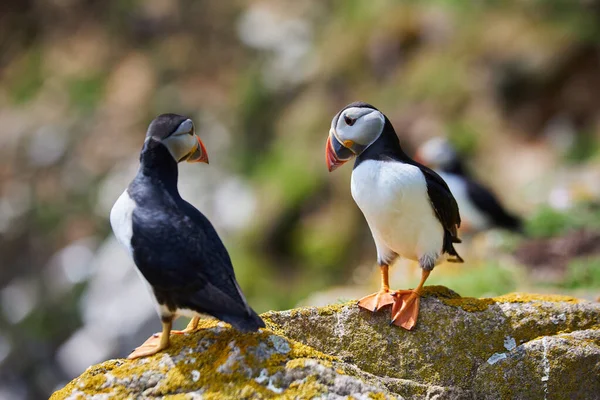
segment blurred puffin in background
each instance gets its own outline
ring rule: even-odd
[[[461,242],[457,235],[461,220],[458,206],[450,190],[442,178],[433,171],[410,158],[401,148],[397,134],[387,117],[372,105],[360,101],[346,106],[336,114],[332,121],[326,146],[326,158],[328,169],[332,171],[356,156],[351,181],[351,192],[354,200],[365,216],[375,242],[382,281],[380,291],[358,300],[359,306],[373,312],[389,304],[393,304],[391,323],[410,330],[416,324],[422,287],[435,266],[445,260],[453,262],[464,262],[452,244]],[[388,267],[399,256],[418,261],[422,271],[420,283],[415,289],[391,291],[389,287]]]
[[[207,152],[200,138],[195,134],[193,122],[188,118],[174,114],[162,114],[152,121],[148,129],[140,157],[140,165],[137,175],[113,206],[110,215],[112,229],[119,242],[126,248],[133,259],[142,279],[149,289],[162,323],[162,333],[152,337],[130,354],[130,359],[152,355],[167,348],[170,342],[170,333],[183,333],[192,331],[197,328],[200,314],[207,314],[229,323],[243,332],[254,331],[265,326],[263,321],[248,305],[236,280],[232,264],[227,251],[209,220],[199,211],[181,197],[178,191],[178,163],[183,161],[208,163]],[[171,331],[173,319],[181,315],[192,317],[185,331]]]
[[[437,137],[429,140],[419,147],[414,159],[435,170],[446,182],[459,205],[463,222],[463,229],[477,232],[495,228],[499,228],[518,233],[523,233],[523,223],[521,218],[507,211],[501,204],[493,192],[478,182],[470,176],[458,154],[449,141],[443,138]]]

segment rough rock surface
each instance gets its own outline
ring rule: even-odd
[[[444,287],[427,287],[417,327],[409,332],[388,324],[389,309],[373,315],[349,303],[320,308],[312,307],[262,314],[269,327],[257,334],[241,334],[216,321],[204,320],[199,331],[189,335],[173,337],[173,346],[167,351],[143,360],[111,360],[89,368],[80,376],[53,395],[52,399],[77,398],[140,398],[150,397],[222,399],[227,398],[329,398],[486,399],[520,398],[525,399],[600,398],[600,304],[580,301],[570,297],[515,294],[489,299],[462,298]]]

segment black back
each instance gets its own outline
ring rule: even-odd
[[[410,158],[402,149],[396,132],[388,118],[384,114],[385,122],[383,130],[379,138],[357,157],[354,168],[366,160],[393,161],[414,165],[420,169],[426,180],[429,199],[436,216],[444,228],[444,240],[443,251],[452,256],[448,261],[463,262],[463,260],[453,247],[453,243],[460,243],[461,241],[458,237],[458,229],[461,223],[458,205],[445,181],[434,171]],[[378,110],[367,103],[357,102],[346,107],[367,107]]]
[[[133,215],[133,234],[131,242],[135,264],[152,287],[158,302],[173,312],[179,308],[205,313],[230,323],[242,331],[253,331],[265,326],[263,322],[247,304],[236,281],[232,264],[227,251],[211,223],[204,215],[181,197],[177,189],[177,164],[165,146],[153,139],[148,139],[142,151],[140,171],[128,188],[128,193],[136,204]]]

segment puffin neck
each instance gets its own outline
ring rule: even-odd
[[[385,116],[385,122],[383,130],[380,136],[362,153],[358,156],[355,163],[355,167],[365,160],[393,160],[410,163],[412,160],[404,152],[400,145],[398,137],[390,121]]]
[[[177,162],[174,160],[169,151],[163,144],[149,139],[145,144],[140,155],[140,166],[138,174],[149,178],[152,182],[160,184],[168,191],[174,194],[179,195],[177,187],[178,177],[178,169]]]

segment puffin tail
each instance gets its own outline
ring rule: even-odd
[[[265,328],[265,323],[258,315],[248,304],[243,293],[239,285],[233,276],[231,276],[231,280],[235,287],[241,299],[246,312],[241,315],[224,316],[223,320],[229,323],[237,329],[243,332],[254,332],[261,328]]]
[[[446,230],[444,234],[443,248],[443,252],[448,254],[450,257],[447,258],[447,261],[450,262],[462,263],[464,262],[463,258],[459,255],[454,247],[454,243],[460,243],[462,242],[458,237],[453,235],[448,231]]]
[[[233,327],[242,332],[256,332],[260,328],[265,328],[265,323],[261,318],[254,310],[250,309],[248,314],[244,315],[234,315],[230,314],[220,315],[214,315],[218,318],[232,325]]]

